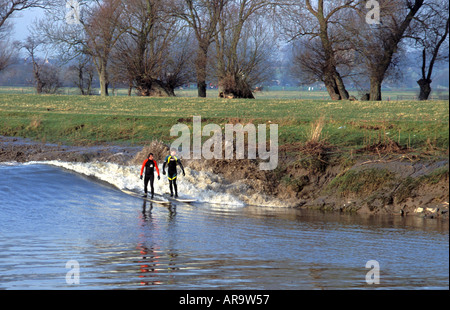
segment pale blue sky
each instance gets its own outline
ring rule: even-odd
[[[38,18],[44,17],[44,10],[37,8],[35,9],[30,9],[20,12],[15,12],[14,16],[10,21],[14,26],[13,32],[11,36],[11,40],[14,41],[18,40],[20,41],[26,38],[29,34],[28,27],[32,25],[33,21]]]

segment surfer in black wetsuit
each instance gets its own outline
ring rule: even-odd
[[[158,175],[158,180],[160,180],[160,175],[158,166],[156,162],[153,158],[153,154],[151,152],[143,163],[140,174],[140,178],[142,181],[144,169],[145,169],[144,187],[144,189],[145,195],[144,193],[143,197],[147,197],[148,188],[148,184],[150,181],[151,191],[151,197],[153,200],[154,194],[154,171],[155,167]]]
[[[165,170],[166,164],[168,167],[168,176],[170,191],[170,196],[173,197],[174,195],[174,190],[175,192],[175,198],[179,197],[178,196],[177,185],[176,181],[177,179],[177,165],[179,165],[183,173],[183,176],[185,176],[185,172],[182,164],[179,158],[176,157],[176,150],[172,148],[171,153],[171,154],[166,157],[163,166],[163,175],[167,174],[166,173]]]

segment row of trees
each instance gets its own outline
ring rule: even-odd
[[[14,12],[32,7],[41,7],[48,10],[47,17],[40,21],[29,38],[20,45],[32,57],[36,48],[43,45],[69,61],[78,63],[80,90],[92,79],[92,65],[96,69],[100,83],[101,95],[108,96],[110,82],[118,82],[128,85],[130,95],[134,88],[141,96],[173,96],[175,88],[190,81],[197,81],[199,97],[206,97],[207,81],[217,81],[222,97],[253,98],[252,88],[267,78],[271,62],[280,46],[290,45],[294,50],[293,70],[303,83],[323,82],[332,100],[349,99],[346,83],[352,82],[367,90],[367,100],[381,100],[381,86],[387,76],[400,73],[401,54],[421,49],[421,78],[418,82],[421,90],[420,99],[427,99],[431,91],[433,67],[440,61],[448,61],[448,2],[444,0],[285,0],[281,1],[255,0],[62,0],[0,0],[0,50],[0,70],[8,64],[13,53],[5,38],[9,30],[8,19]]]
[[[421,89],[420,99],[425,99],[429,96],[433,68],[437,61],[448,60],[448,54],[441,53],[443,44],[448,44],[448,2],[439,0],[417,0],[413,1],[395,0],[365,1],[350,0],[342,1],[316,1],[315,7],[310,0],[300,1],[295,10],[288,6],[285,14],[289,16],[286,28],[291,37],[299,38],[296,61],[300,74],[311,80],[322,80],[333,100],[348,99],[349,95],[345,87],[344,78],[350,79],[368,89],[367,100],[381,100],[381,86],[387,76],[399,73],[399,63],[403,54],[419,48],[423,51],[422,72],[429,72],[418,82]],[[368,22],[368,14],[366,5],[371,3],[379,5],[379,20],[374,23]]]

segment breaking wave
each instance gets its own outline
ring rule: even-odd
[[[196,199],[200,202],[241,207],[247,204],[236,195],[230,192],[239,192],[239,187],[234,184],[223,184],[221,178],[208,172],[199,172],[186,167],[186,177],[180,176],[178,182],[178,191],[181,196],[188,196]],[[130,190],[138,192],[143,192],[143,181],[139,179],[140,166],[126,166],[113,163],[97,162],[80,163],[74,162],[48,161],[44,162],[31,162],[27,164],[47,164],[59,167],[87,176],[92,177],[110,184],[121,190]],[[169,191],[169,184],[167,178],[161,174],[161,180],[155,179],[154,186],[156,194],[161,194]]]

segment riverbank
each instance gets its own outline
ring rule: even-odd
[[[381,145],[377,152],[335,157],[330,155],[331,151],[325,144],[309,145],[302,144],[280,149],[280,163],[277,169],[270,171],[259,171],[259,162],[252,160],[187,160],[184,165],[191,169],[219,176],[222,183],[228,185],[232,194],[247,203],[340,212],[366,214],[414,215],[432,218],[449,218],[449,171],[448,156],[427,158],[399,152],[382,153]],[[9,137],[0,137],[0,162],[60,161],[75,162],[108,162],[123,165],[140,165],[150,151],[154,153],[156,158],[163,158],[168,151],[168,146],[158,141],[144,147],[138,146],[98,145],[94,146],[70,146],[43,143],[25,139]]]
[[[353,158],[347,158],[340,161],[329,161],[321,160],[318,168],[302,162],[308,157],[300,155],[301,159],[294,157],[287,159],[274,171],[265,172],[259,170],[257,162],[248,160],[238,161],[191,161],[189,165],[195,169],[202,169],[222,175],[227,182],[234,182],[245,183],[247,190],[247,195],[260,198],[263,204],[267,196],[274,197],[288,207],[315,209],[325,211],[365,214],[416,215],[432,218],[449,218],[449,170],[448,159],[444,158],[429,160],[412,159],[398,154],[384,157],[369,155]]]
[[[22,163],[34,161],[50,161],[54,160],[58,161],[77,162],[88,162],[93,161],[112,162],[125,165],[143,148],[141,147],[108,145],[88,146],[70,146],[59,144],[53,144],[33,141],[33,140],[15,137],[8,137],[0,136],[0,162],[17,162]]]
[[[433,217],[448,217],[449,102],[445,100],[421,101],[408,100],[372,102],[269,98],[252,100],[229,100],[218,98],[180,98],[113,97],[85,96],[0,94],[0,136],[29,138],[0,138],[0,161],[44,161],[91,162],[96,161],[126,165],[140,165],[149,151],[160,161],[168,154],[168,145],[176,139],[169,134],[175,124],[184,124],[193,132],[193,116],[201,116],[202,125],[215,124],[223,130],[226,124],[259,125],[278,124],[279,161],[274,171],[260,171],[257,160],[196,160],[184,161],[184,165],[194,170],[190,180],[213,192],[227,192],[250,204],[303,208],[372,214],[418,215]]]

